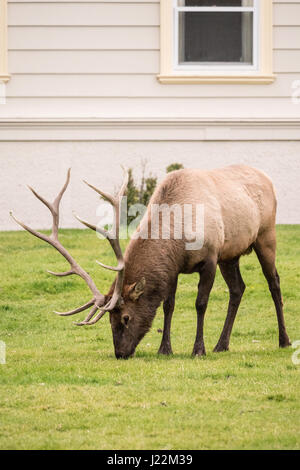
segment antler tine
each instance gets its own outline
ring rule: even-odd
[[[117,258],[118,262],[118,266],[116,267],[109,266],[97,261],[98,264],[107,269],[119,272],[124,270],[124,262],[122,252],[119,241],[119,226],[120,222],[119,218],[120,204],[120,200],[123,196],[127,188],[128,182],[128,171],[123,169],[125,174],[123,182],[121,187],[116,198],[106,193],[85,181],[84,181],[88,186],[94,190],[99,194],[105,199],[111,203],[115,210],[116,229],[115,231],[116,239],[113,233],[102,228],[94,225],[82,219],[74,213],[77,220],[87,227],[102,234],[106,238],[107,238]]]
[[[114,251],[116,247],[115,244],[115,240],[112,238],[110,233],[106,230],[100,227],[96,227],[96,226],[82,219],[75,213],[73,213],[76,219],[84,225],[89,228],[95,231],[100,233],[106,238],[107,238],[111,245],[113,249]],[[108,265],[106,265],[96,260],[97,263],[101,266],[107,269],[115,271],[119,271],[123,269],[123,264],[121,263],[122,264],[119,263],[117,267],[113,267]]]
[[[60,316],[69,316],[80,312],[85,310],[94,304],[95,300],[94,298],[82,306],[70,311],[66,312],[60,312],[54,311],[54,313]],[[96,309],[97,311],[97,308]]]
[[[120,217],[120,201],[127,189],[129,176],[128,171],[124,170],[124,179],[120,189],[116,197],[114,197],[106,193],[92,185],[84,181],[87,185],[99,194],[106,200],[111,203],[115,210],[115,234],[111,232],[83,220],[75,214],[75,216],[81,223],[90,228],[101,233],[106,238],[107,238],[116,256],[118,263],[118,267],[109,266],[97,261],[98,264],[107,269],[112,270],[117,272],[117,277],[114,291],[112,297],[108,303],[102,307],[100,312],[91,321],[90,319],[94,314],[93,309],[84,321],[75,324],[78,326],[92,325],[99,321],[106,312],[114,309],[119,302],[121,297],[124,279],[125,269],[125,265],[119,239]]]
[[[113,205],[115,204],[115,198],[109,194],[97,188],[91,184],[84,180],[83,181],[84,183],[96,192],[101,195],[101,197],[108,201],[109,202]]]
[[[36,192],[33,188],[29,187],[32,192],[42,203],[46,205],[52,214],[53,220],[52,232],[50,236],[43,234],[33,229],[17,219],[11,211],[10,213],[11,217],[23,228],[30,233],[51,245],[69,262],[71,269],[65,272],[59,273],[48,271],[50,274],[61,277],[75,274],[81,277],[87,284],[90,290],[93,294],[93,298],[83,306],[68,312],[54,312],[59,315],[66,316],[75,314],[87,309],[93,304],[97,305],[94,314],[97,309],[105,303],[105,296],[100,293],[91,277],[89,275],[75,260],[58,240],[59,212],[59,207],[62,197],[68,186],[70,179],[70,169],[69,167],[65,183],[61,190],[55,199],[53,203],[50,203]]]
[[[57,273],[49,270],[47,270],[48,273],[55,276],[59,277],[63,277],[68,276],[74,274],[73,271],[74,270],[71,270],[64,272]]]
[[[59,209],[59,205],[62,198],[69,184],[70,178],[71,168],[69,168],[67,172],[67,176],[66,181],[61,190],[55,199],[53,203],[54,208]]]
[[[94,312],[94,308],[100,308],[96,306],[95,306],[90,313],[86,318],[86,319],[81,322],[75,323],[78,326],[92,325],[96,323],[103,317],[105,313],[113,310],[116,306],[119,301],[119,297],[118,291],[121,285],[121,290],[122,288],[123,279],[121,279],[123,278],[117,279],[117,284],[119,281],[119,288],[115,288],[114,292],[112,297],[107,304],[102,307],[101,308],[99,314],[94,317],[93,320],[89,320],[94,316],[95,310]]]
[[[102,196],[100,197],[102,197],[109,202],[115,207],[119,205],[119,200],[124,194],[127,188],[129,176],[128,171],[123,168],[124,174],[124,179],[121,187],[116,197],[113,196],[103,191],[84,180],[83,181],[84,183],[96,192]]]
[[[100,232],[103,236],[107,237],[108,232],[106,230],[99,227],[96,227],[95,225],[88,222],[82,219],[73,211],[73,214],[76,219],[81,223],[87,227],[95,231]]]
[[[27,185],[28,189],[45,205],[46,205],[51,212],[52,214],[53,212],[53,205],[50,203],[44,198],[35,191],[31,186]]]
[[[94,315],[99,307],[95,306],[88,315],[82,322],[75,322],[73,323],[77,326],[81,326],[92,325],[99,321],[105,314],[108,310],[104,307],[101,310],[97,316],[92,320],[91,319]]]
[[[44,198],[40,195],[30,186],[27,187],[31,190],[31,191],[50,211],[52,213],[53,219],[52,233],[51,236],[55,239],[57,240],[58,236],[59,213],[59,205],[62,197],[68,186],[70,179],[70,174],[71,168],[69,168],[67,174],[66,182],[65,183],[58,195],[55,199],[53,203],[51,203]]]
[[[58,238],[59,215],[59,208],[60,202],[69,184],[71,168],[69,168],[67,172],[67,177],[65,183],[62,188],[61,190],[55,199],[52,205],[53,209],[53,220],[52,233],[52,237],[57,240]]]
[[[75,325],[78,326],[88,326],[92,325],[96,323],[104,316],[107,311],[108,310],[104,309],[93,319],[94,320],[88,321],[88,316],[87,319],[81,322],[77,323],[75,321]],[[93,312],[93,316],[94,314],[96,312]]]
[[[127,189],[128,184],[129,176],[128,170],[122,167],[124,173],[124,177],[123,182],[118,195],[119,198],[124,196],[125,193]]]
[[[100,265],[102,267],[106,269],[111,270],[117,272],[121,271],[124,267],[124,266],[123,262],[122,264],[115,267],[104,264],[97,260],[96,259],[96,263]]]
[[[41,240],[48,242],[46,243],[51,243],[51,238],[46,235],[39,232],[31,228],[21,221],[17,219],[14,215],[12,211],[9,211],[10,215],[13,219],[19,225],[27,231],[38,238],[43,239]]]

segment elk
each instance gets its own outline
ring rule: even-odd
[[[127,359],[133,355],[137,346],[150,328],[159,305],[163,302],[164,326],[161,345],[158,352],[162,354],[172,354],[170,331],[179,273],[199,273],[198,293],[196,298],[197,328],[193,352],[194,356],[206,355],[203,334],[204,318],[218,265],[229,290],[229,304],[223,330],[214,351],[227,351],[234,322],[245,288],[239,266],[240,257],[254,250],[260,263],[275,305],[279,331],[279,347],[291,345],[285,327],[279,276],[275,267],[276,244],[275,221],[277,202],[272,182],[262,171],[243,165],[233,165],[229,167],[207,171],[198,169],[185,169],[171,172],[155,190],[137,232],[152,226],[151,209],[154,205],[195,205],[199,203],[204,204],[204,239],[200,249],[186,250],[186,239],[172,236],[165,240],[161,235],[157,237],[132,237],[123,256],[119,241],[120,221],[120,201],[126,191],[129,176],[126,172],[121,189],[115,197],[85,182],[92,189],[113,206],[115,215],[115,232],[100,228],[76,216],[80,222],[92,230],[100,232],[109,242],[117,259],[117,266],[108,266],[98,262],[103,267],[116,272],[116,277],[107,295],[101,293],[90,276],[75,260],[60,242],[58,235],[60,201],[69,183],[70,169],[65,184],[53,203],[48,202],[33,189],[28,187],[40,201],[47,206],[53,217],[52,235],[48,236],[34,230],[20,221],[11,213],[15,221],[27,231],[53,246],[70,263],[70,270],[61,273],[49,272],[56,276],[78,275],[85,281],[92,294],[92,298],[82,306],[67,312],[54,312],[62,316],[73,315],[91,308],[85,319],[74,324],[79,326],[93,325],[109,312],[116,358]],[[178,218],[172,217],[171,224],[174,232]]]

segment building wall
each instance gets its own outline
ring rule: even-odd
[[[121,179],[120,163],[132,168],[139,177],[141,159],[147,159],[149,170],[161,179],[167,164],[178,161],[189,167],[211,168],[241,162],[264,169],[273,178],[278,194],[278,223],[300,223],[299,201],[300,197],[300,104],[293,103],[291,97],[295,81],[300,79],[300,1],[274,1],[274,68],[277,78],[273,85],[160,85],[155,77],[159,70],[159,1],[133,0],[76,2],[72,1],[8,0],[9,70],[12,76],[6,88],[7,96],[6,105],[0,105],[0,230],[14,230],[18,226],[9,218],[8,211],[13,208],[18,216],[36,228],[49,226],[49,217],[46,210],[25,187],[26,182],[51,198],[62,183],[67,166],[73,167],[71,188],[65,196],[62,214],[62,227],[78,226],[72,215],[72,208],[83,216],[95,220],[96,196],[80,182],[83,177],[108,190],[114,189]]]
[[[153,117],[258,118],[272,117],[289,118],[300,116],[299,107],[293,105],[291,99],[293,81],[300,77],[300,0],[294,1],[274,0],[274,70],[278,79],[271,85],[160,85],[155,77],[159,72],[159,30],[160,20],[158,0],[143,0],[93,1],[89,2],[40,0],[8,0],[9,46],[9,68],[12,78],[7,87],[7,105],[0,108],[0,116],[11,117],[116,117]]]
[[[26,187],[28,183],[46,197],[52,200],[64,182],[68,166],[72,166],[72,175],[70,187],[64,197],[62,209],[62,227],[82,227],[72,216],[73,209],[83,218],[92,221],[99,221],[95,213],[99,203],[98,196],[81,181],[85,179],[105,191],[112,192],[119,186],[122,180],[121,164],[134,169],[134,175],[138,178],[141,173],[141,159],[146,159],[148,164],[146,169],[161,180],[165,174],[165,169],[168,164],[175,162],[183,163],[185,167],[212,168],[237,163],[248,164],[263,170],[271,177],[275,185],[278,201],[278,213],[277,222],[282,223],[300,223],[300,212],[299,208],[300,192],[299,178],[300,172],[300,142],[210,142],[192,141],[179,142],[174,141],[164,142],[160,141],[104,142],[4,142],[0,145],[1,153],[5,158],[0,158],[0,185],[1,189],[0,208],[0,226],[2,230],[14,230],[19,227],[9,218],[9,210],[14,209],[15,215],[33,227],[45,228],[50,227],[49,211],[36,199]]]

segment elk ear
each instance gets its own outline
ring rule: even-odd
[[[129,298],[134,301],[137,301],[142,294],[143,294],[146,283],[146,281],[144,277],[142,277],[139,281],[133,284],[129,287]]]

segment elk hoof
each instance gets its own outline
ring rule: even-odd
[[[195,346],[194,347],[193,351],[192,356],[197,357],[205,356],[206,354],[205,346],[203,345],[201,345],[197,346],[199,345]]]
[[[220,343],[222,344],[217,344],[213,351],[216,352],[224,352],[229,351],[229,345],[225,344]]]
[[[286,338],[285,338],[279,341],[279,347],[281,348],[285,348],[291,346],[291,343],[288,337]]]
[[[173,353],[172,349],[170,345],[161,345],[158,351],[158,354],[167,355],[172,355]]]

